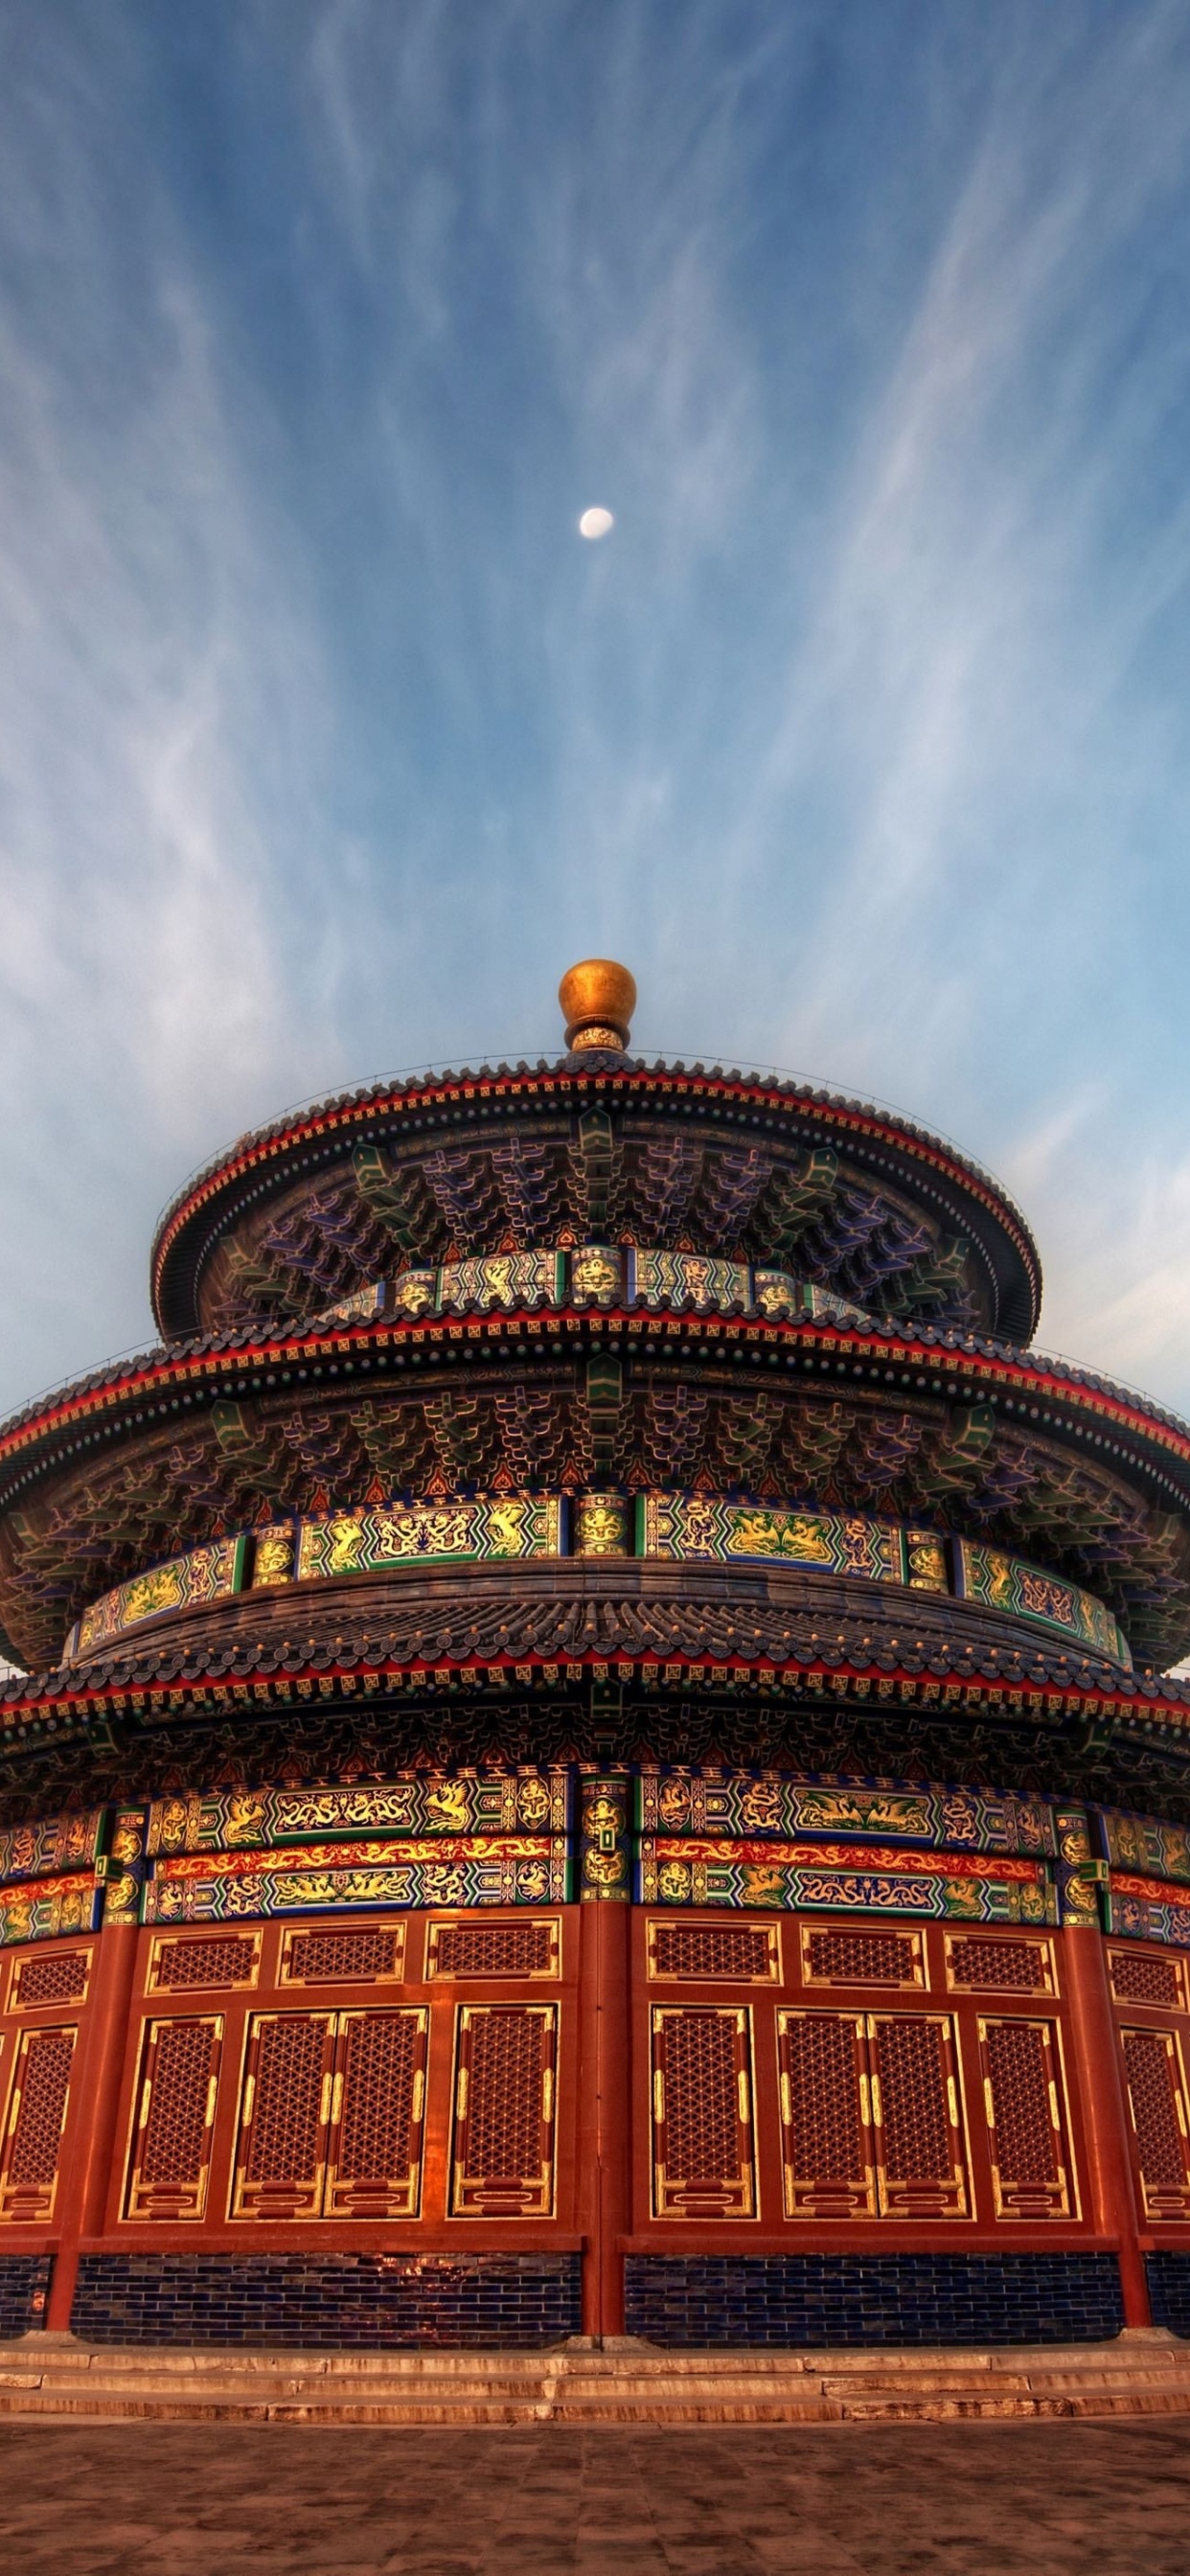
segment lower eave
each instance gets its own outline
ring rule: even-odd
[[[585,1652],[558,1664],[539,1656],[369,1660],[311,1642],[309,1648],[257,1656],[244,1647],[195,1659],[174,1646],[113,1661],[86,1674],[55,1672],[9,1680],[0,1693],[0,1748],[84,1734],[110,1716],[150,1723],[302,1708],[321,1703],[485,1695],[496,1703],[519,1692],[538,1695],[604,1687],[663,1697],[690,1692],[763,1702],[799,1700],[1011,1717],[1053,1727],[1076,1721],[1190,1742],[1190,1685],[1161,1676],[1108,1677],[1100,1665],[1061,1655],[997,1659],[994,1667],[964,1655],[948,1666],[935,1655],[924,1668],[842,1657],[710,1660]]]

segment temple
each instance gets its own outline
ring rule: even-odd
[[[1190,1645],[1190,1430],[1146,1399],[1033,1349],[1041,1276],[1029,1228],[999,1185],[951,1146],[896,1115],[793,1082],[633,1054],[631,975],[595,959],[563,979],[564,1047],[554,1058],[371,1085],[250,1133],[187,1185],[161,1222],[151,1259],[158,1346],[45,1396],[0,1427],[0,1645],[22,1669],[0,1684],[0,2328],[105,2344],[542,2349],[579,2337],[666,2347],[1078,2344],[1153,2325],[1190,2337],[1190,1689],[1167,1670]]]

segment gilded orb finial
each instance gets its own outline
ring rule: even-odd
[[[566,1020],[566,1045],[573,1053],[594,1049],[626,1050],[637,996],[634,978],[624,966],[608,959],[590,958],[571,967],[561,980],[558,997]]]

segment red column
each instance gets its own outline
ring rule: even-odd
[[[618,2241],[627,2230],[629,2217],[628,1972],[630,1909],[623,1904],[598,1904],[584,1910],[582,1921],[589,1987],[587,2026],[591,2040],[592,2117],[582,2144],[593,2159],[587,2198],[590,2215],[583,2276],[583,2331],[601,2337],[624,2334],[624,2264]]]
[[[581,2205],[586,2241],[583,2262],[583,2332],[597,2338],[624,2334],[623,2256],[618,2241],[627,2230],[630,2204],[629,2123],[629,1941],[631,1921],[630,1779],[627,1773],[610,1771],[583,1776],[580,1785],[580,2052],[578,2142]]]
[[[70,2144],[59,2184],[60,2238],[54,2261],[45,2324],[47,2331],[64,2332],[69,2330],[82,2238],[102,2232],[106,2210],[138,1937],[133,1921],[106,1925],[96,1943],[95,1970],[72,2081]]]
[[[1108,1981],[1105,1944],[1097,1926],[1067,1923],[1060,1940],[1062,1968],[1087,2139],[1092,2207],[1097,2233],[1117,2240],[1126,2327],[1149,2327],[1152,2322],[1144,2260],[1140,2245],[1121,2059]]]

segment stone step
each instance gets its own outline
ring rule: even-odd
[[[174,2389],[130,2394],[74,2386],[68,2391],[0,2392],[0,2418],[23,2420],[32,2416],[110,2420],[323,2422],[329,2425],[350,2424],[508,2426],[546,2421],[551,2411],[547,2404],[486,2402],[476,2397],[419,2401],[409,2395],[377,2401],[312,2396],[307,2400],[208,2389],[189,2398]]]
[[[328,2390],[324,2384],[302,2381],[270,2383],[231,2377],[218,2382],[201,2382],[188,2391],[177,2382],[154,2383],[148,2373],[141,2379],[43,2381],[35,2392],[0,2389],[0,2403],[19,2408],[31,2392],[48,2401],[88,2406],[96,2402],[138,2405],[143,2399],[162,2400],[189,2409],[211,2403],[273,2406],[296,2404],[351,2410],[371,2404],[434,2408],[450,2416],[462,2408],[529,2411],[551,2401],[551,2384],[519,2391],[476,2384],[450,2393],[432,2385],[419,2389],[379,2382],[367,2382],[349,2394]]]
[[[1043,2393],[1047,2395],[1085,2394],[1088,2388],[1102,2384],[1156,2387],[1175,2390],[1183,2386],[1190,2395],[1190,2373],[1180,2381],[1163,2372],[1132,2371],[1122,2372],[1105,2367],[1098,2373],[1066,2372],[1059,2369],[1009,2373],[982,2374],[941,2371],[922,2375],[910,2387],[900,2382],[900,2391],[911,2404],[924,2394],[946,2394],[996,2397]],[[823,2373],[819,2384],[826,2394],[836,2394],[851,2402],[898,2387],[896,2380],[875,2375],[855,2379],[843,2378],[829,2370]]]
[[[564,2384],[550,2412],[554,2420],[614,2424],[789,2424],[793,2421],[945,2421],[963,2416],[982,2419],[1023,2419],[1027,2416],[1091,2416],[1117,2414],[1190,2414],[1190,2388],[1159,2388],[1125,2378],[1067,2392],[1057,2388],[1000,2388],[989,2380],[978,2388],[894,2388],[856,2393],[845,2385],[826,2384],[819,2393],[731,2393],[655,2393],[650,2399],[609,2392],[602,2396],[582,2396]]]
[[[629,2347],[611,2352],[586,2352],[567,2347],[564,2355],[571,2377],[623,2379],[629,2373],[643,2384],[679,2373],[756,2378],[801,2372],[859,2379],[870,2377],[921,2380],[942,2371],[984,2377],[1059,2368],[1092,2373],[1109,2365],[1114,2371],[1139,2369],[1190,2374],[1190,2342],[1145,2334],[1093,2344],[972,2348],[960,2346],[903,2348],[874,2346],[826,2350],[770,2347],[762,2350]]]
[[[32,2334],[0,2346],[0,2373],[151,2372],[154,2376],[251,2375],[357,2380],[374,2376],[453,2382],[498,2374],[511,2383],[534,2382],[563,2370],[574,2380],[648,2383],[675,2378],[786,2379],[798,2373],[852,2380],[921,2379],[943,2374],[983,2377],[1060,2370],[1068,2373],[1129,2372],[1190,2373],[1190,2342],[1150,2333],[1073,2346],[786,2348],[659,2348],[627,2339],[597,2351],[572,2343],[535,2351],[419,2348],[336,2350],[312,2347],[92,2345],[68,2336]]]
[[[564,2348],[546,2353],[305,2353],[286,2350],[88,2346],[67,2339],[35,2337],[0,2348],[0,2416],[428,2425],[807,2423],[1190,2414],[1190,2344],[1140,2336],[1098,2346],[833,2353],[668,2352],[628,2346],[600,2352]]]
[[[817,2354],[810,2366],[772,2367],[764,2372],[741,2372],[728,2360],[718,2367],[707,2367],[700,2354],[683,2354],[683,2360],[646,2373],[634,2362],[614,2372],[593,2373],[587,2365],[572,2365],[566,2373],[569,2391],[596,2398],[606,2390],[622,2396],[663,2396],[674,2387],[689,2391],[737,2391],[761,2397],[765,2389],[805,2383],[849,2396],[898,2387],[914,2399],[940,2387],[1006,2394],[1046,2385],[1049,2391],[1078,2391],[1105,2377],[1135,2385],[1190,2389],[1190,2352],[1169,2362],[1149,2356],[1128,2360],[1107,2344],[1090,2363],[1066,2354],[1033,2354],[994,2368],[979,2360],[950,2360],[943,2354],[930,2354],[930,2363],[909,2375],[882,2367],[866,2356],[864,2370],[841,2370],[837,2354]]]
[[[539,2394],[547,2376],[540,2368],[530,2375],[514,2376],[503,2370],[498,2355],[490,2365],[444,2379],[432,2372],[414,2375],[385,2371],[383,2357],[373,2357],[370,2369],[345,2383],[317,2373],[306,2373],[291,2355],[280,2370],[246,2370],[235,2352],[224,2355],[219,2371],[190,2374],[157,2370],[152,2352],[131,2365],[122,2355],[112,2361],[98,2356],[90,2370],[60,2370],[49,2362],[42,2369],[0,2370],[0,2389],[34,2385],[77,2390],[97,2386],[132,2391],[147,2382],[183,2397],[201,2397],[208,2388],[235,2383],[263,2397],[311,2388],[338,2401],[380,2389],[419,2396],[428,2390],[448,2403],[458,2397],[474,2395],[522,2400]]]
[[[156,2376],[227,2375],[229,2371],[279,2376],[355,2378],[382,2370],[387,2377],[465,2379],[481,2374],[486,2381],[496,2370],[512,2381],[535,2381],[557,2364],[557,2348],[544,2351],[428,2350],[422,2348],[338,2351],[292,2346],[197,2346],[88,2344],[73,2337],[33,2334],[0,2346],[0,2372],[54,2371],[84,2373],[102,2370],[150,2371]]]
[[[1106,2355],[1125,2360],[1158,2354],[1190,2362],[1190,2341],[1156,2329],[1129,2331],[1097,2341],[982,2344],[899,2345],[870,2343],[841,2346],[661,2346],[627,2337],[595,2349],[575,2341],[556,2348],[573,2366],[612,2371],[627,2364],[644,2369],[697,2363],[710,2367],[722,2365],[745,2371],[796,2365],[862,2370],[878,2367],[909,2373],[936,2366],[939,2361],[983,2369],[1013,2368],[1059,2355],[1064,2361],[1085,2360],[1091,2365]],[[33,2339],[5,2349],[27,2352]]]

